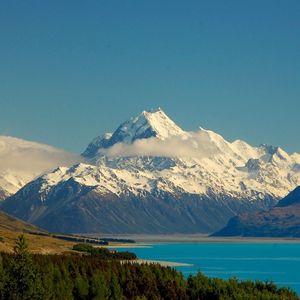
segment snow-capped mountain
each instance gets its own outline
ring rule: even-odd
[[[187,193],[206,194],[207,190],[212,190],[217,194],[223,193],[240,198],[250,198],[254,200],[258,197],[262,198],[266,195],[276,198],[282,197],[300,183],[300,158],[299,154],[290,155],[280,148],[264,144],[258,147],[253,147],[241,140],[237,140],[231,143],[218,134],[202,128],[195,132],[187,132],[178,127],[162,110],[151,112],[142,112],[138,117],[130,119],[121,125],[113,134],[107,133],[93,140],[83,153],[84,157],[101,168],[108,167],[114,170],[127,172],[131,171],[139,175],[137,180],[128,180],[127,185],[132,188],[139,186],[140,180],[145,177],[152,180],[163,178],[166,183],[164,188],[170,192],[170,186],[179,187]]]
[[[43,173],[52,169],[60,165],[71,165],[78,161],[79,157],[48,145],[41,144],[7,136],[0,136],[0,200],[5,198],[15,193],[27,183]]]
[[[97,155],[99,150],[109,148],[116,144],[121,143],[131,144],[138,140],[146,139],[152,137],[162,140],[169,138],[173,136],[179,136],[184,134],[184,131],[175,124],[163,111],[159,109],[158,111],[152,112],[143,111],[139,116],[130,119],[119,126],[114,133],[106,133],[96,138],[89,144],[87,148],[82,155],[87,158],[93,158]]]
[[[300,184],[300,156],[296,154],[290,155],[280,148],[267,145],[253,147],[241,140],[229,142],[217,133],[201,128],[194,132],[187,132],[176,125],[161,109],[156,111],[144,112],[120,125],[114,133],[107,133],[94,139],[82,154],[88,163],[77,164],[69,168],[58,168],[28,184],[3,204],[3,209],[19,217],[50,230],[79,232],[212,232],[224,226],[230,217],[239,213],[268,207]]]

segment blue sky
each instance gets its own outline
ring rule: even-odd
[[[80,153],[92,138],[106,131],[112,131],[123,121],[145,109],[160,107],[184,129],[193,130],[200,126],[214,130],[229,140],[241,138],[253,144],[268,143],[281,146],[289,152],[300,151],[299,129],[300,125],[300,0],[206,1],[161,1],[125,0],[69,1],[62,0],[40,1],[2,1],[0,10],[0,133],[50,144]]]

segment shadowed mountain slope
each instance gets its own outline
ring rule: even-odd
[[[236,236],[269,237],[300,237],[300,187],[298,187],[284,198],[274,207],[266,211],[245,213],[232,218],[224,228],[214,234],[216,236]]]

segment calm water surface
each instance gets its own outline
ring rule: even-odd
[[[120,250],[128,250],[136,253],[139,258],[187,263],[193,266],[189,266],[175,267],[179,270],[186,276],[190,274],[194,274],[200,271],[211,277],[217,277],[226,279],[231,277],[235,277],[239,279],[249,279],[270,280],[281,286],[288,286],[295,290],[300,295],[300,244],[224,244],[191,244],[187,243],[181,244],[176,244],[172,243],[168,244],[163,244],[155,244],[151,245],[147,248],[119,249]]]

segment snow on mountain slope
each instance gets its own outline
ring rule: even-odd
[[[184,131],[179,127],[160,109],[156,111],[151,112],[143,111],[141,114],[134,118],[131,118],[120,125],[113,134],[107,133],[94,139],[88,146],[82,155],[85,157],[90,158],[95,157],[100,149],[106,149],[116,144],[120,143],[131,144],[135,141],[149,138],[154,137],[158,139],[163,140],[172,136],[176,136],[184,134]]]
[[[293,153],[291,156],[292,160],[293,159],[295,163],[299,163],[300,165],[300,154],[296,153]]]
[[[247,199],[239,198],[234,193],[228,194],[219,181],[214,186],[215,190],[199,185],[199,180],[187,168],[193,168],[194,161],[188,162],[180,159],[152,157],[134,157],[130,158],[121,158],[117,161],[107,161],[107,165],[98,165],[78,164],[68,168],[58,168],[52,172],[44,175],[29,183],[14,195],[3,202],[1,209],[30,222],[52,231],[78,232],[143,233],[193,233],[200,232],[205,233],[212,232],[224,226],[230,217],[241,212],[262,209],[274,203],[273,199],[267,195],[252,202]],[[125,163],[128,169],[120,168]],[[215,179],[210,179],[211,184]],[[205,177],[209,174],[201,174]]]
[[[160,139],[164,139],[170,136],[178,135],[183,134],[183,130],[176,125],[161,109],[156,110],[158,111],[150,112],[144,111],[137,117],[126,122],[119,127],[120,132],[124,133],[127,140],[123,139],[123,142],[132,142],[136,139],[141,138],[146,138],[145,133],[150,129],[154,136]]]
[[[161,109],[151,112],[143,112],[139,115],[121,124],[113,134],[107,133],[93,140],[87,148],[84,154],[95,166],[87,164],[79,164],[68,169],[60,168],[46,175],[42,190],[48,190],[53,186],[72,177],[80,184],[90,186],[96,186],[99,193],[111,192],[119,195],[128,190],[136,195],[141,195],[145,190],[150,192],[159,187],[160,190],[176,193],[180,192],[205,195],[209,193],[229,195],[233,197],[252,199],[263,198],[267,195],[276,199],[281,197],[300,183],[300,168],[297,168],[298,154],[290,156],[281,148],[267,145],[253,147],[241,140],[237,140],[231,143],[215,132],[201,128],[195,132],[187,132],[178,127]],[[18,182],[15,175],[7,175],[6,180],[13,185],[9,191],[14,191],[28,181],[41,172],[40,166],[36,172],[32,171],[26,178],[23,173]],[[27,147],[32,155],[35,148],[52,153],[59,150],[46,146],[32,143],[26,146],[26,142],[22,141],[22,147]],[[116,148],[120,150],[113,155],[108,155]],[[46,167],[57,166],[57,162],[54,163]],[[17,145],[15,141],[10,147]]]
[[[46,145],[7,136],[0,136],[0,190],[2,190],[2,199],[16,192],[27,183],[36,177],[47,171],[48,171],[60,165],[71,165],[80,159],[78,155],[68,153],[62,150]]]
[[[290,155],[280,148],[264,144],[256,148],[239,139],[231,143],[227,141],[220,135],[212,131],[201,128],[195,132],[187,132],[178,127],[161,109],[153,112],[143,112],[137,117],[124,122],[114,133],[95,140],[90,144],[84,154],[87,159],[101,168],[108,167],[112,169],[149,172],[154,178],[163,178],[169,183],[164,186],[169,190],[167,185],[181,187],[184,191],[189,193],[206,194],[208,190],[240,197],[255,199],[259,194],[261,198],[268,194],[275,198],[282,197],[300,183],[300,173],[299,154]],[[162,170],[149,166],[149,160],[163,163],[173,161]],[[130,186],[132,182],[126,182]],[[88,150],[92,148],[93,153]]]
[[[91,158],[96,156],[98,152],[99,149],[104,149],[109,147],[110,140],[112,136],[112,133],[104,133],[104,134],[93,139],[93,140],[88,146],[82,155],[84,157],[86,157]]]
[[[231,143],[215,132],[201,128],[194,132],[188,132],[181,129],[159,109],[158,111],[146,112],[121,124],[114,133],[107,133],[94,139],[83,153],[86,162],[67,167],[61,167],[40,177],[28,184],[14,196],[8,199],[3,207],[10,213],[14,213],[19,217],[56,230],[51,224],[53,218],[67,218],[63,225],[66,231],[100,230],[101,228],[134,231],[138,223],[141,231],[170,232],[177,230],[181,232],[206,232],[220,228],[234,215],[240,212],[268,207],[300,184],[300,163],[298,154],[290,155],[280,148],[267,145],[253,147],[240,139]],[[76,225],[72,220],[71,210],[81,221]],[[23,200],[26,204],[23,209],[19,208]],[[141,208],[145,216],[140,219]],[[152,216],[154,224],[149,225]],[[79,229],[79,223],[84,227]],[[177,227],[171,228],[172,224]]]

